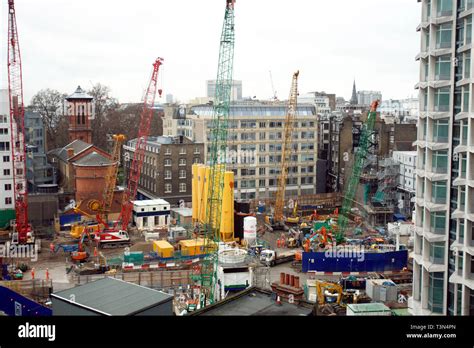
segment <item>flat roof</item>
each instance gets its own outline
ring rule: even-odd
[[[192,208],[188,208],[184,207],[186,208],[173,208],[171,209],[172,211],[177,213],[183,216],[184,217],[188,217],[192,216]]]
[[[196,312],[192,315],[215,316],[249,316],[253,315],[258,316],[309,316],[312,312],[312,308],[291,304],[284,302],[279,306],[272,297],[271,293],[254,288],[251,288],[247,290],[223,300]]]
[[[164,240],[156,240],[152,242],[157,245],[161,248],[166,248],[170,249],[168,248],[174,249],[173,247],[168,241]]]
[[[133,201],[133,204],[136,206],[144,206],[163,205],[169,205],[170,203],[163,199],[155,199],[151,200],[139,200]]]
[[[365,303],[361,304],[347,304],[347,307],[351,309],[354,312],[360,313],[367,312],[382,312],[391,311],[389,307],[388,307],[382,303]]]
[[[106,277],[89,283],[55,293],[51,294],[52,297],[86,309],[106,315],[118,316],[123,315],[132,315],[164,302],[171,301],[173,296],[162,292],[110,277]],[[74,301],[70,300],[74,297]]]

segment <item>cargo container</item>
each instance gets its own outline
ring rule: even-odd
[[[144,253],[142,252],[128,252],[124,253],[124,262],[128,263],[139,264],[143,264],[144,260]]]
[[[174,255],[174,249],[172,245],[168,242],[164,240],[160,240],[158,241],[154,241],[153,244],[153,251],[157,253],[158,257],[163,258],[172,258]]]
[[[206,251],[205,249],[206,245],[205,243],[205,239],[199,238],[197,239],[185,240],[181,240],[179,243],[180,250],[182,256],[197,256],[204,255]],[[212,250],[217,250],[217,245],[212,241],[207,242],[211,245],[208,247]]]

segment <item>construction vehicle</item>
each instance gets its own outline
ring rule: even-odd
[[[359,146],[355,152],[355,159],[351,175],[349,177],[349,182],[347,187],[346,187],[341,210],[338,214],[338,218],[336,238],[337,245],[343,243],[345,239],[345,233],[349,218],[348,215],[351,209],[359,181],[361,173],[368,155],[369,148],[371,144],[371,138],[373,135],[373,131],[376,119],[376,115],[379,102],[378,100],[372,103],[370,110],[368,114],[366,123],[362,126],[359,143]]]
[[[228,135],[228,124],[230,112],[231,93],[233,76],[233,69],[235,38],[234,13],[235,0],[226,0],[225,13],[220,42],[218,68],[216,82],[216,88],[210,132],[210,150],[207,158],[210,168],[205,220],[203,226],[203,237],[207,241],[204,246],[204,254],[210,255],[202,260],[199,271],[193,277],[199,290],[199,303],[201,308],[214,303],[217,284],[217,269],[218,259],[217,250],[214,250],[214,242],[219,242],[220,238],[224,184],[224,179],[226,168],[225,163]]]
[[[296,251],[294,250],[282,252],[278,252],[274,250],[269,249],[265,249],[261,251],[260,256],[260,262],[268,267],[276,266],[275,265],[283,263],[292,261],[295,259]]]
[[[293,74],[292,84],[285,121],[283,139],[282,154],[280,170],[280,174],[278,178],[278,186],[276,196],[272,225],[272,229],[280,229],[284,227],[284,218],[283,213],[285,202],[285,194],[288,176],[288,166],[290,161],[292,146],[293,134],[297,110],[298,82],[299,70]]]
[[[289,224],[299,224],[300,222],[300,218],[298,215],[298,202],[296,201],[295,200],[294,205],[292,215],[291,217],[287,217],[286,219],[286,223]]]
[[[323,305],[329,302],[334,302],[340,306],[342,298],[343,294],[343,288],[338,284],[317,280],[316,283],[317,299],[319,305]],[[327,298],[332,298],[336,300],[327,301]]]
[[[22,67],[15,11],[14,0],[8,0],[8,84],[10,116],[10,124],[11,144],[13,171],[13,184],[15,211],[15,219],[12,223],[12,244],[35,244],[35,238],[32,226],[28,221],[28,194],[27,190],[26,151],[26,138],[24,117],[25,113],[23,95]]]

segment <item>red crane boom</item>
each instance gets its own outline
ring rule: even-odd
[[[17,234],[19,243],[23,244],[31,241],[32,233],[32,229],[28,222],[28,200],[26,170],[26,145],[24,119],[25,114],[23,96],[22,70],[21,59],[14,5],[14,0],[8,0],[8,14],[9,18],[8,27],[8,83],[9,97],[11,136],[11,143],[13,170],[13,184],[16,216],[15,231]]]
[[[137,193],[138,185],[144,158],[144,154],[147,141],[149,135],[151,122],[155,100],[157,90],[161,97],[161,90],[157,89],[157,88],[159,67],[164,63],[162,58],[157,58],[153,65],[153,70],[149,84],[145,95],[143,107],[140,120],[138,135],[132,162],[130,168],[128,182],[128,186],[123,195],[121,212],[118,220],[114,226],[116,230],[120,222],[123,230],[126,230],[130,221],[133,205],[132,201],[135,199]]]

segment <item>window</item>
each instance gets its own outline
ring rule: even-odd
[[[466,45],[471,43],[472,41],[472,16],[469,16],[466,20],[466,36],[465,34],[466,41]],[[472,0],[471,2],[471,8],[472,6]]]
[[[259,182],[259,188],[264,188],[266,185],[266,180],[264,179],[260,179]]]
[[[266,175],[266,168],[259,168],[259,175]]]
[[[193,162],[194,164],[198,164],[202,162],[201,161],[200,158],[196,158],[198,157],[194,158]]]
[[[444,212],[433,212],[430,214],[431,220],[431,226],[430,231],[433,233],[439,234],[443,234],[445,232],[446,224],[446,213]]]
[[[444,242],[432,242],[434,243],[430,243],[430,261],[436,264],[443,264],[444,262],[444,252],[445,254]]]
[[[165,185],[165,193],[171,193],[172,191],[172,185],[168,183],[166,184]]]
[[[437,3],[437,16],[451,16],[453,12],[453,0],[438,0]]]
[[[10,142],[0,142],[0,151],[10,151]]]
[[[0,128],[0,134],[8,134],[8,128]]]
[[[179,192],[184,193],[182,192],[186,192],[186,183],[180,183],[179,186]]]
[[[5,200],[5,204],[7,205],[11,205],[12,203],[12,198],[10,197],[6,197]]]
[[[165,155],[171,155],[172,153],[172,152],[171,148],[167,147],[165,153]]]
[[[467,54],[466,52],[464,63],[464,78],[470,78],[471,62],[471,57],[470,50]]]
[[[259,139],[261,140],[265,140],[266,138],[266,133],[262,132],[260,132]]]
[[[266,152],[266,144],[260,144],[259,147],[259,151],[262,152]]]
[[[433,182],[432,187],[432,202],[435,203],[440,204],[444,204],[446,203],[447,193],[447,185],[446,181],[440,181],[438,182]]]
[[[171,159],[165,159],[164,164],[166,166],[171,166],[172,164]]]
[[[436,142],[442,143],[446,143],[448,142],[449,130],[449,120],[447,119],[442,119],[440,120],[436,120],[433,126],[433,141]],[[425,120],[425,124],[426,126],[426,122]]]
[[[470,94],[469,86],[465,86],[467,87],[463,87],[463,106],[462,111],[465,112],[469,112],[469,108]]]
[[[459,208],[460,210],[464,210],[465,206],[466,198],[466,193],[465,186],[461,186],[463,187],[460,187],[460,201]]]
[[[432,171],[436,173],[447,173],[448,161],[448,155],[447,151],[434,151],[432,157]]]
[[[435,96],[435,111],[447,111],[449,110],[450,98],[450,87],[442,87],[444,88],[440,88],[436,89]]]
[[[194,151],[194,154],[200,154],[200,149],[196,147]]]
[[[466,146],[467,145],[468,137],[468,125],[467,121],[464,121],[462,125],[461,136],[461,144]]]
[[[441,56],[436,58],[435,75],[435,80],[448,80],[450,79],[451,71],[451,57],[449,56]]]
[[[172,179],[172,171],[168,170],[166,170],[165,173],[164,179],[168,180],[171,179]]]
[[[186,170],[180,170],[179,173],[179,179],[185,179],[186,177]]]
[[[186,154],[186,149],[187,148],[183,147],[181,148],[180,149],[179,155],[180,154]]]
[[[256,134],[254,133],[241,133],[241,140],[246,141],[255,141],[256,139]]]
[[[12,189],[12,185],[10,184],[5,184],[4,187],[5,187],[5,191],[11,191]]]
[[[467,166],[467,156],[465,155],[461,155],[460,160],[461,165],[460,176],[462,178],[466,178]]]
[[[444,272],[429,272],[428,289],[428,309],[436,313],[443,313],[444,293]]]
[[[10,162],[10,156],[3,156],[3,162]]]
[[[186,166],[186,159],[180,159],[179,162],[179,166]]]
[[[438,49],[443,48],[447,48],[451,47],[452,26],[452,25],[453,24],[449,23],[448,24],[444,24],[440,25],[437,31],[436,42],[436,48]]]

